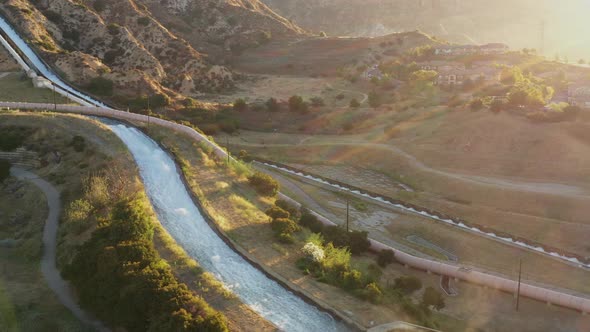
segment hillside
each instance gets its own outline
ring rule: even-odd
[[[233,73],[224,63],[237,52],[266,43],[273,39],[299,35],[304,31],[271,11],[257,0],[224,0],[212,1],[198,0],[188,1],[170,0],[166,1],[144,0],[137,1],[93,0],[76,1],[72,0],[8,0],[0,3],[0,11],[32,43],[36,45],[42,56],[57,68],[67,79],[82,87],[87,87],[97,76],[112,81],[120,103],[126,98],[147,94],[161,93],[172,97],[224,90],[233,86],[235,78]],[[109,90],[90,88],[91,92],[109,96]]]
[[[262,0],[271,8],[305,28],[315,31],[325,31],[328,35],[375,36],[395,32],[419,29],[429,34],[460,43],[504,42],[515,48],[530,48],[543,49],[545,54],[552,56],[558,52],[563,55],[568,55],[570,59],[590,56],[590,44],[579,35],[579,31],[588,31],[587,21],[582,13],[586,13],[589,8],[586,0],[575,0],[560,2],[553,0],[519,0],[515,1],[501,0],[492,2],[481,0],[314,0]],[[545,42],[541,38],[542,21],[545,25]]]

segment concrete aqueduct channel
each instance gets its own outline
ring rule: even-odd
[[[241,299],[264,317],[283,329],[291,331],[319,331],[342,330],[343,326],[330,316],[302,300],[255,268],[223,242],[204,220],[197,207],[190,201],[188,191],[182,182],[170,157],[148,137],[135,128],[119,124],[111,124],[111,128],[125,143],[134,155],[149,196],[162,223],[185,250],[230,287]],[[57,111],[110,118],[125,121],[150,122],[184,133],[197,141],[209,143],[220,158],[228,157],[224,150],[193,129],[176,123],[143,115],[115,110],[73,88],[54,74],[10,25],[0,16],[0,42],[31,77],[38,75],[45,77],[56,91],[83,106],[58,105]],[[487,273],[456,264],[444,263],[414,256],[371,239],[371,249],[376,252],[383,250],[394,250],[397,260],[406,265],[419,269],[515,294],[518,286],[516,281]],[[521,283],[521,295],[544,302],[569,308],[585,313],[590,313],[590,299],[525,283]],[[16,109],[35,109],[42,110],[53,109],[54,104],[0,103],[0,107],[8,107]],[[326,224],[335,224],[318,214],[319,219]],[[300,207],[298,203],[280,193],[281,197]]]

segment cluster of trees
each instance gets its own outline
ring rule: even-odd
[[[3,183],[10,175],[10,170],[11,166],[10,162],[9,162],[5,160],[0,160],[0,183]]]
[[[293,112],[302,113],[308,113],[310,106],[315,107],[320,107],[325,106],[324,100],[320,97],[312,97],[309,101],[305,101],[302,96],[294,95],[289,98],[287,103],[288,105],[289,111]],[[253,110],[263,110],[265,109],[270,112],[277,112],[281,110],[281,105],[279,101],[275,98],[270,98],[262,105],[249,105],[244,99],[240,98],[234,101],[233,106],[233,110],[239,112],[247,111],[251,106]]]
[[[326,241],[333,243],[334,246],[341,248],[346,248],[354,254],[360,254],[367,251],[370,247],[370,242],[368,239],[368,233],[363,231],[348,231],[342,227],[334,226],[326,226],[313,214],[307,209],[303,208],[301,211],[301,215],[298,222],[303,226],[308,228],[315,233],[322,234]]]
[[[266,211],[266,213],[272,220],[271,226],[275,235],[280,242],[288,244],[294,243],[293,234],[300,231],[301,227],[296,222],[297,214],[297,210],[290,207],[290,204],[283,200],[277,200],[275,204]]]
[[[295,96],[290,97],[288,101],[289,109],[290,111],[300,113],[306,113],[309,109],[309,105],[308,103],[304,101],[302,97],[297,95],[293,95]]]
[[[178,282],[172,273],[171,269],[159,256],[153,245],[154,228],[145,197],[136,197],[129,200],[124,200],[117,202],[109,220],[103,221],[93,233],[90,239],[82,245],[71,263],[65,268],[65,275],[77,289],[81,304],[90,309],[99,317],[114,326],[120,326],[129,331],[228,331],[224,316],[214,310],[201,298],[194,295],[185,285]]]
[[[406,81],[410,79],[411,74],[417,71],[421,68],[414,62],[407,64],[399,61],[398,59],[394,61],[388,62],[380,65],[380,70],[390,76],[399,80]]]
[[[515,66],[510,68],[503,68],[501,75],[501,79],[502,83],[512,86],[508,94],[508,102],[513,106],[519,106],[542,107],[552,98],[554,91],[552,87],[546,85],[543,80],[535,77],[529,72],[526,76],[519,67]]]
[[[14,126],[10,126],[6,127],[2,127],[0,131],[0,151],[13,151],[23,145],[25,141],[25,139],[31,135],[33,131],[31,128]]]
[[[339,248],[330,242],[326,242],[320,234],[312,234],[303,248],[304,257],[297,262],[298,267],[322,281],[337,286],[354,293],[361,297],[376,303],[381,301],[383,294],[380,288],[374,279],[367,275],[363,275],[361,271],[352,268],[350,264],[351,254],[349,248]]]
[[[113,95],[113,90],[114,84],[112,80],[107,79],[103,77],[94,77],[90,82],[87,87],[88,91],[96,95],[103,96],[109,96]]]
[[[269,197],[274,197],[278,194],[280,186],[278,182],[273,178],[269,175],[260,172],[256,172],[248,177],[249,184],[261,195]]]

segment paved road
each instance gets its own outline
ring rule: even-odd
[[[56,188],[46,181],[40,178],[35,174],[18,167],[11,168],[11,174],[19,179],[29,181],[39,188],[45,194],[48,204],[49,212],[43,232],[43,255],[41,261],[41,271],[49,286],[56,295],[61,303],[66,307],[82,322],[100,332],[109,331],[102,323],[96,320],[82,310],[76,302],[69,284],[62,278],[56,264],[56,255],[57,235],[61,205],[60,195]]]

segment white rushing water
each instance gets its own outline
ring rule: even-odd
[[[281,330],[306,332],[311,331],[343,331],[347,328],[328,314],[307,303],[269,278],[230,248],[209,226],[192,200],[178,173],[172,158],[152,140],[136,128],[108,121],[109,126],[117,136],[121,138],[130,150],[137,164],[147,193],[163,226],[189,255],[198,261],[204,269],[212,273],[245,303],[266,319],[278,326]]]

